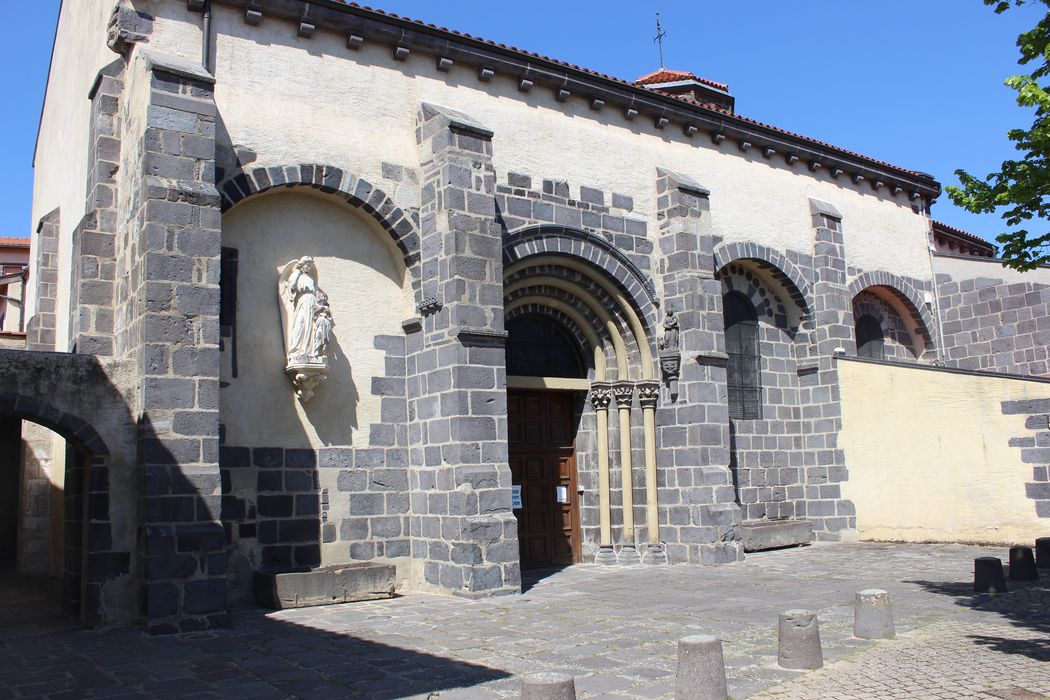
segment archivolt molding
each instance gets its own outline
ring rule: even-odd
[[[399,208],[385,192],[363,178],[332,165],[318,164],[301,164],[297,165],[278,165],[242,171],[228,178],[219,188],[222,198],[222,209],[224,213],[247,198],[280,187],[306,186],[336,195],[369,214],[388,233],[402,255],[406,268],[411,271],[414,283],[418,283],[418,263],[420,259],[420,236],[411,214]]]
[[[795,264],[777,250],[752,242],[721,243],[714,251],[715,269],[719,272],[732,262],[739,260],[753,260],[761,269],[766,270],[782,285],[798,307],[803,318],[811,316],[812,311],[810,286],[805,277]]]
[[[542,225],[522,228],[508,234],[503,246],[504,264],[506,268],[527,257],[549,254],[570,256],[582,260],[612,279],[631,299],[633,304],[641,313],[648,327],[653,328],[658,318],[656,311],[659,304],[654,284],[641,269],[611,243],[596,234],[563,226],[553,225]]]
[[[906,308],[924,342],[927,349],[933,349],[933,341],[931,331],[935,326],[931,312],[925,305],[922,292],[913,284],[906,279],[894,274],[881,270],[862,273],[849,284],[848,289],[851,299],[855,298],[861,292],[871,287],[884,288],[893,294]]]

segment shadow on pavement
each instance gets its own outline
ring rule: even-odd
[[[968,636],[974,643],[1004,654],[1021,654],[1037,660],[1050,661],[1050,573],[1042,569],[1040,581],[1008,581],[1008,592],[1000,594],[974,593],[972,583],[915,580],[906,582],[921,586],[928,591],[954,597],[956,605],[982,612],[996,614],[1013,626],[1033,631],[1044,635],[1045,639],[1018,640],[989,634]],[[996,625],[988,625],[988,631],[993,633]]]
[[[522,582],[521,587],[522,594],[532,589],[536,584],[545,579],[567,569],[569,565],[522,570],[521,575]]]

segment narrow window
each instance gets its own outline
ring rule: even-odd
[[[759,327],[755,308],[747,297],[737,292],[730,292],[723,297],[726,352],[728,356],[727,373],[728,404],[730,417],[738,419],[759,419],[761,415],[761,387],[760,374],[761,360],[759,346]]]
[[[857,357],[880,360],[885,360],[885,347],[884,336],[880,321],[871,314],[865,314],[856,320],[855,335],[857,347]]]
[[[221,251],[220,266],[220,304],[219,315],[220,337],[220,350],[230,352],[231,375],[237,378],[236,337],[237,281],[238,261],[238,249],[223,247]]]

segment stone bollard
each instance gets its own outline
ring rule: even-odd
[[[576,700],[576,695],[573,676],[560,673],[536,673],[522,677],[521,700]]]
[[[981,593],[1002,593],[1007,591],[1003,568],[1001,560],[996,557],[979,557],[974,559],[974,592]]]
[[[781,667],[792,669],[818,669],[822,667],[822,654],[817,615],[813,611],[795,609],[780,613],[778,635],[778,662]]]
[[[880,589],[865,589],[856,593],[855,600],[854,637],[865,639],[887,639],[894,638],[895,634],[892,607],[888,592]]]
[[[1037,568],[1045,569],[1050,568],[1050,537],[1042,537],[1035,540],[1035,555]]]
[[[676,680],[675,700],[726,700],[728,694],[721,640],[714,636],[703,634],[684,637],[678,641],[678,664]]]
[[[1032,548],[1025,546],[1015,546],[1010,548],[1009,553],[1009,576],[1011,580],[1038,580],[1039,576]]]

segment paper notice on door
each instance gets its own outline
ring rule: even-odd
[[[521,485],[512,485],[512,509],[520,509],[523,507],[522,500],[522,496]]]
[[[569,503],[568,486],[566,485],[556,485],[556,502],[560,504],[565,504]]]

